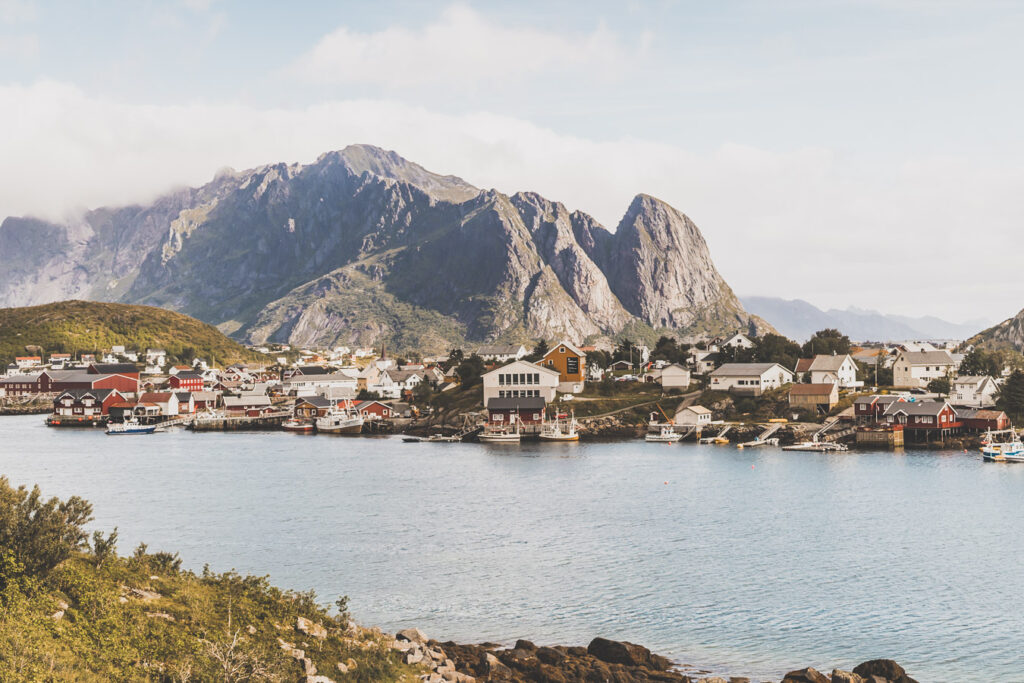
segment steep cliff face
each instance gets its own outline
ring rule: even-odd
[[[1013,349],[1024,352],[1024,309],[1017,314],[1017,315],[979,333],[967,341],[967,343],[989,349]]]
[[[388,342],[394,348],[433,349],[467,341],[566,337],[580,341],[638,325],[688,332],[716,332],[764,325],[745,312],[714,266],[700,232],[687,217],[655,198],[639,195],[613,234],[589,216],[530,192],[507,196],[494,190],[481,191],[459,178],[434,174],[392,152],[362,145],[328,153],[309,165],[274,164],[243,172],[225,171],[205,187],[174,192],[147,206],[97,210],[65,225],[10,218],[0,226],[0,246],[16,266],[0,274],[0,302],[15,306],[75,296],[149,304],[186,312],[252,342],[275,340],[304,344]]]

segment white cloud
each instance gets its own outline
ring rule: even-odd
[[[602,23],[587,35],[499,24],[466,6],[454,5],[446,9],[436,21],[418,29],[391,27],[374,33],[360,33],[342,27],[327,35],[288,69],[290,74],[314,83],[363,83],[399,87],[442,83],[463,85],[496,79],[504,82],[544,71],[564,72],[585,70],[592,75],[606,77],[620,73],[643,52],[650,38],[645,35],[633,49],[624,46],[617,35]]]
[[[488,113],[450,115],[395,102],[375,100],[336,101],[301,109],[259,109],[238,105],[141,106],[91,97],[76,88],[53,81],[0,88],[0,155],[4,169],[0,192],[0,216],[32,213],[52,216],[73,208],[144,201],[177,184],[201,185],[223,166],[245,168],[276,161],[309,162],[325,151],[364,141],[391,149],[435,172],[456,174],[477,185],[512,192],[528,189],[590,213],[612,229],[636,192],[654,194],[689,214],[703,230],[721,272],[739,293],[802,297],[824,307],[852,304],[901,313],[935,313],[953,319],[1007,315],[1019,309],[1024,273],[1018,268],[1014,239],[1024,207],[1024,171],[955,158],[915,159],[894,168],[862,167],[828,149],[808,148],[779,153],[730,143],[706,154],[639,139],[600,141],[565,135],[520,119]]]

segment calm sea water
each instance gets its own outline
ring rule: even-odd
[[[81,495],[94,503],[97,528],[119,527],[122,554],[143,540],[153,549],[179,550],[188,567],[270,575],[278,586],[315,590],[325,602],[347,593],[357,619],[392,630],[415,624],[437,639],[507,642],[523,636],[540,643],[584,644],[596,635],[639,642],[683,662],[722,673],[775,677],[796,666],[850,667],[868,658],[892,657],[923,681],[1024,681],[1024,466],[989,464],[962,452],[865,453],[834,455],[636,442],[526,445],[404,444],[397,438],[312,437],[282,433],[172,433],[108,438],[103,432],[47,429],[39,416],[0,418],[0,472],[17,484],[39,484],[46,495]]]

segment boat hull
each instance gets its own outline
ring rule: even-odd
[[[543,441],[560,442],[574,442],[579,441],[579,434],[542,434],[539,435],[539,439]]]
[[[317,433],[334,434],[361,434],[363,424],[360,420],[358,423],[338,425],[329,425],[325,426],[317,425]]]
[[[479,441],[483,443],[520,443],[520,436],[517,434],[482,434],[478,436]]]

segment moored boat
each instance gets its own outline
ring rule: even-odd
[[[483,431],[478,436],[479,441],[485,443],[519,443],[521,439],[520,426],[517,414],[511,412],[509,425],[504,425],[488,424]]]
[[[662,425],[657,432],[648,433],[645,437],[646,442],[673,443],[679,441],[681,435],[677,433],[672,425]]]
[[[318,433],[351,434],[361,434],[364,421],[363,416],[352,405],[349,400],[344,408],[333,408],[324,416],[316,419],[316,429]]]
[[[144,425],[139,423],[136,419],[133,418],[122,422],[109,423],[105,432],[109,435],[142,434],[150,434],[156,432],[157,425]]]
[[[831,442],[824,442],[808,441],[781,447],[783,451],[826,452],[844,452],[848,451],[847,445]]]
[[[1014,429],[988,431],[983,441],[984,445],[981,450],[984,460],[994,462],[1024,462],[1024,444]],[[995,437],[1005,433],[1010,434],[1008,441],[997,441]]]
[[[579,435],[577,430],[578,424],[574,416],[574,412],[570,414],[556,412],[554,419],[549,421],[545,420],[538,438],[544,441],[550,441],[573,442],[579,440]]]
[[[304,420],[300,420],[296,418],[291,418],[282,423],[282,428],[286,431],[297,433],[313,433],[315,429],[315,425],[312,421]]]

